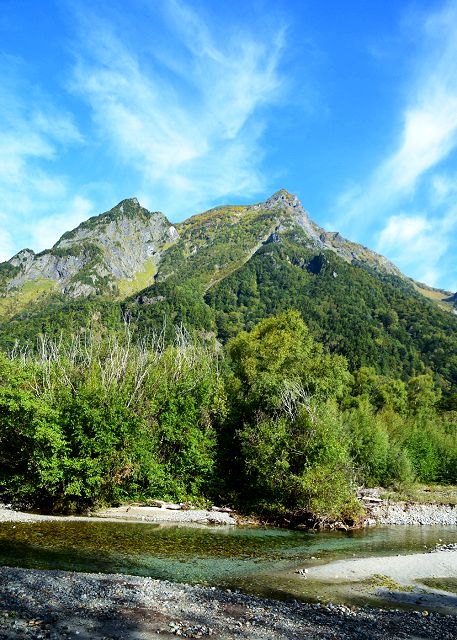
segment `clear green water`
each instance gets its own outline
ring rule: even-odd
[[[432,547],[440,541],[445,544],[457,542],[457,527],[389,527],[350,532],[314,533],[265,528],[203,527],[191,527],[135,523],[50,521],[35,523],[0,523],[0,564],[21,567],[132,574],[176,581],[211,585],[276,597],[320,598],[322,594],[314,593],[310,585],[294,576],[294,569],[342,558],[413,553]]]

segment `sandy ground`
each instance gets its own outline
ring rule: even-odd
[[[51,516],[17,511],[0,504],[0,522],[16,522],[57,521],[92,521],[98,519],[113,521],[160,522],[197,524],[235,525],[236,521],[230,514],[216,511],[195,509],[183,510],[175,510],[157,507],[129,507],[125,506],[100,510],[89,516]]]
[[[357,558],[335,561],[328,564],[302,569],[301,579],[307,580],[307,589],[314,583],[322,583],[329,586],[329,592],[333,589],[335,594],[348,601],[369,603],[379,606],[398,606],[416,607],[426,611],[436,611],[457,617],[457,593],[429,587],[420,582],[426,578],[457,579],[457,550],[417,554],[380,557]]]
[[[457,577],[457,550],[453,551],[393,556],[387,557],[373,557],[341,560],[318,566],[309,568],[307,575],[309,579],[328,581],[333,580],[358,581],[367,579],[378,574],[386,576],[402,585],[412,585],[417,580],[428,578],[436,578]]]

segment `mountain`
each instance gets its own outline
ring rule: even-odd
[[[140,273],[148,272],[148,281],[153,279],[160,252],[178,240],[178,233],[161,212],[153,213],[140,206],[136,197],[123,201],[109,211],[84,222],[75,229],[64,234],[52,249],[36,254],[30,249],[22,250],[6,263],[9,267],[9,276],[4,283],[4,290],[10,292],[22,289],[31,283],[35,284],[36,292],[58,290],[71,297],[85,297],[106,293],[117,294],[123,282],[133,283]]]
[[[24,249],[0,267],[2,293],[7,296],[19,295],[25,288],[28,300],[45,292],[58,291],[72,298],[99,295],[119,296],[141,290],[156,279],[161,282],[176,272],[176,260],[186,259],[186,266],[196,271],[207,287],[224,277],[224,272],[247,260],[264,244],[294,226],[302,230],[309,246],[315,249],[331,250],[346,260],[369,265],[381,272],[401,275],[400,271],[386,259],[362,246],[348,241],[338,233],[328,233],[312,222],[296,196],[281,190],[263,203],[251,206],[237,206],[219,207],[191,218],[178,226],[179,232],[161,212],[151,212],[141,206],[136,198],[126,199],[109,211],[85,221],[74,230],[66,232],[52,248],[36,254],[30,249]],[[199,266],[202,247],[206,253],[204,263]],[[208,262],[209,254],[220,262]],[[180,246],[174,251],[169,250],[176,242]],[[165,255],[165,261],[159,273],[158,267]],[[226,251],[221,250],[226,243]]]
[[[297,197],[282,189],[261,204],[217,207],[173,226],[162,213],[148,211],[134,198],[124,200],[112,209],[81,224],[77,229],[65,233],[51,250],[36,254],[27,248],[0,266],[0,346],[10,349],[16,339],[31,342],[38,333],[56,334],[77,331],[95,321],[114,329],[127,319],[139,335],[164,328],[180,322],[208,337],[214,336],[223,342],[266,317],[292,307],[300,312],[315,336],[331,350],[345,354],[352,368],[368,365],[404,377],[431,369],[446,387],[457,387],[457,318],[443,309],[452,309],[451,296],[411,280],[386,258],[333,232],[327,232],[312,221]]]
[[[445,300],[445,302],[447,302],[453,304],[455,309],[453,313],[457,313],[457,292],[454,294],[449,294],[449,292],[447,292],[448,296]]]

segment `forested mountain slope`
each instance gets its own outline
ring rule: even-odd
[[[405,378],[431,369],[445,392],[457,389],[457,316],[446,312],[385,258],[334,233],[326,232],[312,221],[296,197],[283,190],[257,205],[218,207],[172,226],[161,212],[148,212],[133,198],[122,202],[106,214],[93,218],[63,236],[52,249],[36,255],[27,249],[0,265],[0,347],[11,348],[17,340],[33,344],[37,334],[69,334],[95,323],[114,330],[127,320],[139,336],[181,323],[205,336],[223,342],[245,329],[250,330],[259,320],[290,308],[298,310],[316,338],[323,342],[328,351],[345,355],[352,370],[366,365],[375,367],[379,372]]]

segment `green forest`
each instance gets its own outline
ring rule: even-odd
[[[457,484],[457,317],[441,292],[428,290],[408,278],[383,257],[315,225],[292,195],[282,190],[260,205],[218,207],[179,223],[171,236],[167,218],[144,210],[135,199],[129,199],[67,234],[46,254],[55,267],[49,271],[41,256],[28,254],[0,266],[0,499],[53,512],[76,512],[106,504],[161,499],[205,505],[212,503],[234,506],[239,512],[270,519],[304,523],[357,522],[362,510],[356,498],[358,486],[383,486],[401,490],[416,483]],[[116,276],[113,270],[123,252],[157,257],[144,271]],[[73,275],[56,281],[56,267]],[[41,278],[26,270],[30,259]],[[151,224],[155,234],[144,253]],[[111,238],[106,225],[117,229]]]
[[[326,351],[345,356],[351,371],[372,366],[378,374],[406,380],[414,376],[431,372],[449,406],[457,405],[457,316],[443,310],[415,290],[412,283],[395,275],[378,273],[368,266],[348,263],[331,251],[317,251],[305,246],[306,238],[298,231],[281,235],[281,242],[269,242],[260,247],[246,263],[236,266],[233,272],[208,286],[211,251],[217,252],[214,260],[222,261],[217,244],[206,247],[200,260],[208,268],[202,275],[197,268],[203,268],[193,253],[193,264],[180,257],[178,246],[172,248],[173,255],[163,262],[165,271],[172,263],[176,272],[121,302],[108,296],[95,296],[84,299],[72,299],[56,293],[32,303],[22,310],[0,321],[0,350],[11,351],[16,343],[34,350],[36,336],[43,335],[59,340],[61,335],[70,336],[89,329],[95,320],[101,319],[109,331],[120,332],[126,320],[137,342],[165,329],[167,342],[172,344],[175,325],[182,325],[192,333],[211,335],[224,345],[242,331],[250,331],[262,320],[290,309],[298,311],[315,339],[323,344]]]
[[[136,336],[134,323],[109,330],[98,321],[68,340],[43,334],[35,349],[17,346],[0,354],[0,498],[19,504],[56,512],[76,512],[103,504],[118,504],[130,500],[164,499],[199,504],[226,504],[263,517],[325,523],[340,520],[356,522],[362,511],[356,496],[357,486],[407,486],[415,482],[457,483],[457,406],[443,375],[435,376],[424,364],[410,372],[392,367],[377,367],[342,355],[324,340],[319,340],[298,311],[293,310],[263,319],[228,339],[223,346],[213,337],[188,332],[178,324],[171,339],[168,328]],[[379,320],[401,331],[401,320],[392,317]],[[228,295],[228,284],[218,295]],[[217,307],[216,293],[211,303]]]

